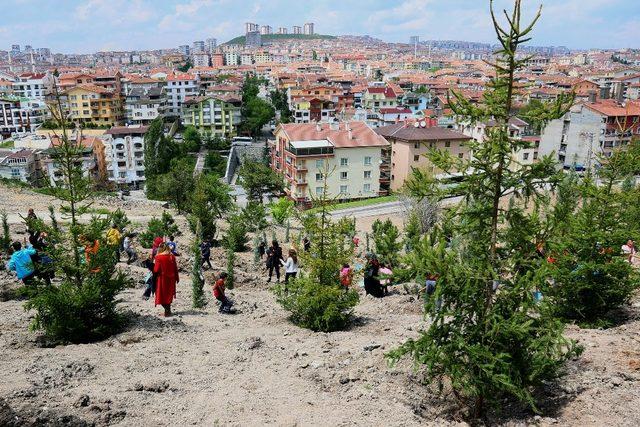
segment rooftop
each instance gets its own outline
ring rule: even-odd
[[[301,123],[297,124],[282,124],[279,129],[283,131],[291,141],[301,142],[302,141],[320,141],[325,140],[330,142],[334,147],[339,148],[378,147],[389,146],[388,142],[370,128],[363,122],[354,121],[330,125],[326,123],[320,124],[309,123],[305,124]]]
[[[411,124],[402,122],[397,124],[381,127],[376,129],[376,132],[380,135],[384,137],[403,140],[408,142],[419,141],[455,140],[468,140],[471,138],[461,133],[446,128],[434,127],[416,127]]]

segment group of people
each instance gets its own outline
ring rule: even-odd
[[[299,269],[298,254],[295,248],[290,248],[286,260],[283,256],[283,250],[278,241],[274,239],[268,249],[266,247],[266,243],[262,240],[259,245],[258,250],[261,259],[266,256],[266,269],[268,272],[268,278],[267,283],[270,283],[273,277],[273,273],[275,272],[277,284],[279,283],[281,278],[281,267],[283,267],[285,271],[284,285],[287,285],[290,279],[296,279]]]
[[[36,228],[36,224],[38,219],[33,209],[29,209],[26,217],[28,238],[23,239],[23,242],[16,241],[11,244],[11,256],[7,264],[7,270],[15,272],[18,279],[22,281],[25,285],[32,285],[37,278],[50,285],[55,274],[55,270],[52,259],[49,253],[50,244],[47,233]]]

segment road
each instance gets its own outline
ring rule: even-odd
[[[361,218],[375,216],[398,214],[403,214],[405,210],[405,207],[402,202],[396,201],[394,202],[389,202],[353,208],[341,209],[335,210],[330,212],[331,217],[335,219],[346,217],[350,217]]]

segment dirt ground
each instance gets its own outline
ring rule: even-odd
[[[0,373],[0,425],[65,426],[99,425],[134,426],[230,425],[235,426],[279,425],[288,426],[372,426],[465,425],[452,409],[451,401],[436,398],[433,389],[424,385],[410,360],[389,368],[384,355],[426,326],[420,301],[400,286],[389,297],[379,300],[362,295],[354,325],[347,331],[326,334],[307,331],[291,324],[271,293],[259,266],[253,265],[251,252],[238,257],[236,268],[237,287],[229,293],[240,313],[233,315],[219,314],[209,289],[215,270],[206,273],[208,304],[204,310],[191,310],[191,291],[189,277],[183,274],[174,308],[176,316],[167,320],[158,316],[162,309],[141,299],[143,268],[124,266],[139,285],[122,293],[121,307],[131,321],[123,332],[104,341],[90,344],[46,347],[38,334],[28,330],[32,313],[23,310],[23,301],[0,298]],[[570,326],[566,333],[586,347],[583,356],[569,364],[566,378],[542,390],[543,417],[505,405],[502,415],[485,421],[490,425],[640,426],[640,302],[628,308],[628,321],[609,330],[585,330]],[[0,296],[17,286],[13,278],[0,271]],[[214,268],[222,268],[226,261],[220,249],[213,250]],[[12,207],[0,196],[0,206]]]

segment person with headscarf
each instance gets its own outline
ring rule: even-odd
[[[178,268],[176,258],[173,254],[170,247],[165,242],[158,247],[158,252],[155,258],[154,268],[154,272],[156,279],[155,306],[160,305],[164,308],[164,316],[169,317],[172,315],[171,310],[171,305],[176,295],[176,286],[179,280]]]
[[[384,290],[381,284],[379,276],[380,264],[376,255],[372,253],[367,253],[365,257],[367,261],[365,268],[364,275],[364,285],[366,294],[369,294],[377,298],[381,298],[384,297]]]

